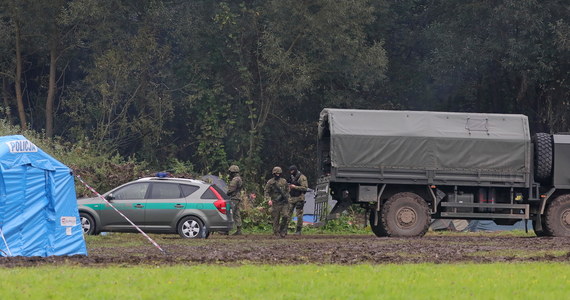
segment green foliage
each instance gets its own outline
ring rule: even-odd
[[[271,213],[269,209],[265,207],[252,207],[248,209],[243,209],[241,212],[243,227],[246,231],[255,232],[265,232],[269,233],[272,232],[272,220]]]
[[[331,220],[328,220],[326,224],[322,227],[318,228],[318,231],[322,233],[336,233],[340,232],[349,233],[369,233],[371,232],[369,228],[364,227],[365,220],[362,213],[360,213],[351,206],[348,210],[341,214],[339,218]]]
[[[171,158],[169,162],[167,167],[164,169],[170,171],[176,174],[193,174],[194,172],[194,166],[191,162],[187,161],[181,161],[175,158]]]
[[[21,83],[25,83],[24,115],[35,131],[48,133],[46,111],[49,78],[56,78],[53,112],[55,136],[60,136],[62,141],[82,145],[97,153],[119,154],[118,164],[142,160],[151,170],[165,170],[172,159],[184,162],[200,173],[223,173],[230,162],[239,162],[247,185],[262,185],[273,166],[299,165],[313,184],[316,180],[315,159],[316,120],[323,107],[523,113],[530,117],[532,131],[569,131],[570,121],[570,18],[565,1],[508,0],[388,1],[279,0],[255,1],[116,1],[101,6],[98,0],[50,1],[0,1],[0,70],[2,105],[1,115],[10,124],[20,124],[14,99],[16,28],[21,30],[21,49],[24,68]],[[56,76],[49,75],[51,50],[55,50]]]
[[[78,175],[98,192],[102,193],[116,186],[141,177],[147,164],[131,159],[124,160],[120,155],[107,152],[97,152],[89,140],[82,140],[72,144],[64,142],[60,139],[51,139],[32,130],[22,130],[18,127],[10,125],[4,120],[0,120],[0,136],[9,135],[23,135],[44,151],[68,166]],[[91,195],[91,192],[82,184],[76,180],[76,190],[78,197]]]
[[[226,171],[229,166],[224,141],[228,136],[232,129],[232,121],[230,117],[231,104],[227,100],[228,96],[223,93],[221,86],[218,86],[210,90],[205,90],[191,97],[190,101],[196,112],[196,117],[192,119],[197,134],[198,144],[194,158],[196,162],[200,164],[200,169],[203,173],[220,172]]]

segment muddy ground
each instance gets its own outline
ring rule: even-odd
[[[233,265],[254,264],[341,264],[346,265],[364,263],[380,264],[397,263],[457,263],[534,262],[539,261],[570,262],[570,238],[536,237],[532,235],[516,236],[508,236],[497,234],[452,234],[440,235],[434,234],[419,238],[378,238],[372,235],[314,235],[288,236],[283,239],[267,235],[253,234],[235,237],[231,236],[213,235],[207,240],[182,240],[176,235],[151,235],[166,252],[164,255],[141,235],[113,233],[109,236],[87,237],[88,256],[54,257],[20,257],[0,258],[0,267],[13,267],[66,264],[80,266],[98,266],[117,265],[124,266],[147,265],[185,265],[208,264]]]

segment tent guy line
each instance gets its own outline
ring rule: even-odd
[[[135,224],[127,217],[116,208],[104,197],[93,188],[90,186],[84,181],[83,181],[81,177],[74,172],[75,175],[81,183],[97,196],[103,200],[112,208],[124,218],[133,226],[145,237],[157,248],[164,254],[167,254],[165,250],[164,250],[149,236],[141,229]]]
[[[6,255],[13,256],[6,240],[3,232],[1,228],[0,229],[0,235],[1,235],[4,242],[6,246],[8,253],[7,253],[0,249],[0,251],[1,251]]]

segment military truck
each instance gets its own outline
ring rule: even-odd
[[[432,218],[451,219],[479,219],[492,220],[499,225],[511,225],[520,220],[530,220],[537,236],[570,236],[570,135],[539,133],[531,135],[527,116],[517,114],[495,114],[412,111],[325,109],[321,112],[318,127],[318,152],[319,176],[316,190],[315,211],[321,224],[338,215],[351,205],[358,204],[368,209],[370,226],[375,236],[421,236],[425,234]],[[337,201],[332,210],[325,208],[329,196]]]

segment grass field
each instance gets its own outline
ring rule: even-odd
[[[93,268],[62,266],[35,267],[31,268],[0,269],[0,299],[566,299],[570,298],[570,265],[558,263],[523,263],[513,264],[497,263],[493,264],[445,264],[367,265],[345,266],[332,265],[260,266],[250,265],[235,267],[208,265],[159,267],[126,267],[114,266],[102,268]]]

